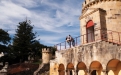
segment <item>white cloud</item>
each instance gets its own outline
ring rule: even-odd
[[[70,34],[77,35],[75,34],[78,30],[79,29],[75,29],[71,30],[67,28],[68,27],[72,27],[78,25],[79,25],[79,19],[78,19],[81,12],[81,0],[80,3],[78,3],[80,1],[76,0],[74,1],[72,0],[64,0],[64,2],[56,2],[60,0],[57,0],[55,3],[55,0],[1,0],[0,3],[0,10],[3,10],[1,11],[0,12],[0,28],[6,29],[10,29],[10,31],[7,31],[11,34],[13,34],[15,33],[16,25],[18,25],[18,22],[24,21],[26,17],[31,20],[33,26],[34,24],[35,28],[39,28],[38,29],[37,31],[41,33],[38,34],[41,34],[42,32],[42,31],[40,32],[39,29],[42,30],[46,31],[44,32],[49,31],[54,33],[58,33],[58,37],[55,35],[51,36],[51,34],[49,35],[43,36],[45,35],[41,36],[43,35],[40,36],[44,38],[42,40],[49,43],[53,43],[60,42],[57,40],[64,38],[66,35],[72,33]],[[48,42],[47,39],[48,37],[52,37],[48,39]],[[61,34],[62,32],[64,34]],[[65,27],[66,25],[66,28],[63,27]],[[59,36],[60,33],[61,35]],[[75,1],[76,3],[74,3]]]
[[[38,5],[39,0],[10,0],[13,1],[16,5],[16,3],[21,6],[24,7],[28,8],[37,7]]]
[[[6,1],[2,1],[0,4],[1,4],[0,7],[0,8],[2,11],[0,13],[3,13],[5,16],[10,17],[20,17],[18,18],[25,16],[29,16],[30,18],[31,14],[27,9],[26,9],[11,2]]]
[[[40,3],[43,3],[43,0],[41,0]]]
[[[15,29],[17,24],[17,21],[21,19],[26,16],[29,16],[30,18],[31,14],[27,9],[26,9],[11,2],[12,1],[7,1],[5,0],[4,2],[4,0],[0,2],[0,11],[1,9],[0,13],[0,17],[1,15],[0,20],[0,28],[6,29],[10,28]]]

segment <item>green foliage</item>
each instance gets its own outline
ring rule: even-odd
[[[7,44],[8,44],[8,43],[10,40],[9,34],[5,31],[1,29],[0,30],[0,43]]]
[[[39,60],[38,61],[34,61],[33,64],[41,64],[43,62]]]
[[[34,57],[34,61],[36,61],[40,59],[41,59],[42,55],[42,48],[51,48],[52,52],[53,56],[54,55],[56,50],[55,48],[46,46],[42,44],[40,44],[38,40],[34,40],[36,39],[36,33],[33,33],[33,25],[32,27],[28,21],[23,21],[22,23],[21,21],[17,27],[16,33],[13,39],[13,45],[8,45],[7,47],[8,42],[9,44],[10,39],[9,34],[3,30],[1,28],[0,31],[0,52],[4,52],[6,53],[5,56],[4,55],[1,59],[0,57],[0,61],[7,62],[9,62],[9,64],[14,64],[19,62],[23,62],[28,60],[28,56],[32,57],[33,59]]]
[[[42,57],[42,53],[40,52],[42,52],[42,48],[45,47],[42,43],[41,45],[38,41],[35,41],[31,46],[31,51],[29,55],[35,59],[36,61],[38,56],[40,59]]]
[[[9,47],[8,49],[7,44],[10,42],[10,38],[8,33],[2,29],[0,29],[0,52],[7,53],[8,53]],[[5,58],[7,57],[2,56],[4,57],[0,58],[0,62],[6,60]]]
[[[6,45],[10,42],[10,38],[8,33],[2,29],[0,29],[0,52],[6,52],[8,48],[7,47]]]
[[[55,56],[55,54],[56,48],[51,46],[49,47],[44,47],[46,48],[50,48],[52,55]]]

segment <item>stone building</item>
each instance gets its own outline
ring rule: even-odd
[[[81,35],[79,38],[81,39],[81,43],[79,44],[76,43],[76,46],[74,47],[63,49],[60,47],[62,49],[57,51],[56,52],[55,58],[54,60],[50,60],[50,75],[121,75],[121,34],[121,0],[85,0],[82,5],[82,13],[80,17],[79,16],[80,24],[80,29]],[[57,45],[60,46],[61,46],[62,45]]]

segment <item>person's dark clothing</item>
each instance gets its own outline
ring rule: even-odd
[[[70,35],[66,37],[66,40],[70,47],[71,47],[71,43],[73,47],[74,45],[75,47],[75,41]]]

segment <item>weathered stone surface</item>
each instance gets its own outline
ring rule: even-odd
[[[56,59],[50,61],[50,75],[91,75],[121,75],[121,40],[120,42],[121,37],[121,33],[118,32],[121,32],[121,0],[85,0],[83,4],[82,5],[82,13],[79,19],[80,20],[80,24],[81,40],[80,46],[77,46],[69,49],[58,51],[56,53]]]
[[[78,63],[81,62],[82,62],[86,65],[87,69],[88,69],[92,70],[91,69],[90,65],[94,62],[97,61],[101,64],[103,69],[107,69],[106,68],[109,62],[113,59],[121,60],[121,46],[115,45],[111,43],[103,41],[99,41],[101,42],[95,42],[88,44],[83,45],[73,48],[66,50],[59,51],[56,53],[56,57],[58,57],[54,60],[51,60],[50,65],[50,69],[51,69],[50,75],[55,75],[54,73],[56,72],[52,71],[52,68],[53,70],[55,65],[53,64],[56,63],[56,67],[58,68],[55,68],[59,70],[59,65],[62,64],[63,64],[65,69],[67,69],[67,65],[70,63],[72,63],[74,66],[75,71],[77,68]],[[97,67],[91,67],[94,69],[99,68]],[[59,75],[57,73],[56,73],[56,75]]]
[[[82,7],[82,13],[79,19],[80,19],[80,27],[81,35],[83,35],[87,33],[86,26],[87,24],[91,19],[94,23],[94,33],[95,31],[94,36],[96,41],[97,40],[101,39],[101,36],[102,34],[106,36],[103,37],[107,38],[109,38],[105,40],[113,41],[114,43],[114,40],[117,44],[119,42],[119,38],[121,39],[121,36],[120,38],[118,34],[118,33],[115,32],[121,32],[121,21],[120,23],[121,19],[121,1],[119,0],[85,0]],[[84,39],[84,43],[88,42],[87,41],[87,36],[85,35]],[[112,33],[114,34],[109,33],[112,31],[117,31]],[[111,40],[112,38],[113,36],[113,40]]]

